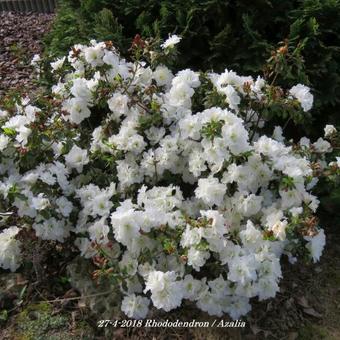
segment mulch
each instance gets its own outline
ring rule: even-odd
[[[34,54],[39,54],[42,50],[42,45],[41,41],[44,35],[49,29],[51,22],[54,14],[21,13],[7,12],[0,12],[0,98],[10,90],[16,90],[14,89],[29,91],[34,88],[34,75],[32,66],[30,64]]]

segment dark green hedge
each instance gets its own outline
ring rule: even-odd
[[[244,74],[258,74],[263,72],[267,61],[273,51],[277,50],[279,42],[288,39],[288,44],[293,56],[284,67],[280,69],[275,81],[285,86],[290,86],[298,82],[302,82],[311,86],[316,99],[313,114],[314,120],[308,120],[300,132],[314,136],[322,130],[324,123],[340,124],[340,0],[201,0],[72,0],[61,0],[59,11],[51,32],[45,40],[47,51],[55,55],[64,54],[72,44],[87,41],[91,38],[102,40],[111,40],[126,52],[134,35],[138,33],[145,37],[152,36],[167,37],[168,33],[174,33],[184,36],[179,47],[180,57],[177,66],[204,70],[211,69],[220,71],[227,67]]]

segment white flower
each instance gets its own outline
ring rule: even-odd
[[[46,209],[50,204],[49,200],[46,197],[45,198],[43,193],[40,193],[37,197],[33,197],[32,200],[32,205],[34,208],[35,209],[40,211]]]
[[[278,221],[278,222],[274,224],[271,228],[275,237],[281,241],[284,241],[286,238],[286,233],[287,221]]]
[[[306,138],[307,137],[302,137],[300,140],[299,144],[302,146],[309,148],[310,146],[310,139]]]
[[[211,290],[211,292],[217,296],[221,296],[220,297],[222,300],[225,295],[229,295],[232,294],[232,290],[230,286],[230,282],[224,279],[222,275],[220,273],[220,276],[215,279],[208,282],[208,284]]]
[[[104,244],[108,243],[108,234],[110,230],[109,226],[105,223],[106,218],[105,217],[97,221],[89,227],[88,231],[90,236],[91,241],[95,241],[99,244]]]
[[[87,47],[84,52],[85,60],[89,63],[94,67],[99,66],[103,64],[103,61],[104,51],[101,44],[98,44],[94,46]]]
[[[306,247],[309,251],[314,263],[318,262],[323,251],[324,247],[326,243],[326,238],[323,229],[320,229],[318,234],[314,236],[305,236],[304,239],[309,242],[306,245]]]
[[[41,60],[41,59],[40,55],[36,54],[35,54],[32,59],[31,62],[31,64],[33,67],[37,67],[39,63]]]
[[[198,183],[198,187],[196,188],[195,193],[197,198],[201,198],[204,202],[210,206],[216,205],[218,206],[222,204],[223,198],[226,192],[226,185],[221,183],[220,183],[218,179],[214,177],[208,177],[210,178],[203,179],[199,179]]]
[[[54,72],[62,68],[63,65],[66,58],[67,57],[62,57],[64,58],[59,58],[55,61],[50,64],[52,68],[52,72]]]
[[[227,233],[229,228],[228,228],[226,220],[222,214],[215,210],[208,210],[206,211],[200,211],[201,215],[207,218],[208,219],[215,234],[221,236]]]
[[[320,153],[327,153],[331,151],[332,150],[331,145],[328,141],[325,140],[320,137],[313,145],[316,151]]]
[[[181,82],[177,84],[172,86],[169,93],[169,101],[170,105],[177,107],[183,106],[184,107],[190,107],[191,103],[191,97],[193,96],[194,92],[194,91],[188,84],[184,82]]]
[[[103,58],[104,63],[105,63],[111,66],[113,68],[111,69],[118,70],[119,68],[119,62],[120,64],[119,56],[115,53],[114,52],[105,50],[105,54]]]
[[[31,129],[24,126],[22,126],[17,129],[18,135],[16,136],[16,140],[24,146],[25,145],[28,143],[28,138],[31,134],[32,130]]]
[[[201,293],[197,302],[197,307],[203,311],[207,312],[209,315],[221,317],[223,314],[223,310],[220,297],[212,293],[207,290],[206,290]]]
[[[158,65],[153,73],[153,77],[155,80],[158,86],[169,86],[173,77],[173,74],[166,66],[160,65],[159,66]]]
[[[108,101],[108,104],[110,109],[113,113],[116,118],[119,119],[121,115],[123,115],[127,114],[128,110],[128,108],[129,98],[125,95],[119,93],[115,93]]]
[[[198,295],[202,287],[202,282],[199,280],[194,279],[192,275],[186,275],[184,278],[183,282],[183,286],[184,292],[183,298],[193,301],[198,299]]]
[[[300,103],[302,107],[305,112],[309,111],[312,107],[313,103],[313,96],[310,92],[310,88],[304,85],[300,84],[293,86],[289,91],[289,93],[297,99]]]
[[[279,290],[279,288],[278,284],[276,280],[270,277],[262,277],[264,278],[260,278],[257,284],[258,293],[260,301],[266,299],[274,297]]]
[[[130,209],[122,212],[118,211],[111,214],[111,221],[113,228],[113,230],[116,240],[131,249],[133,240],[139,236],[139,226],[135,220],[135,215],[134,210]]]
[[[3,151],[7,147],[10,140],[8,136],[4,135],[1,134],[0,137],[0,151]]]
[[[230,281],[237,282],[241,283],[243,285],[248,282],[256,280],[257,276],[256,271],[256,261],[253,255],[248,255],[246,256],[236,257],[232,259],[229,263],[229,269],[228,278]]]
[[[96,216],[94,215],[104,216],[109,214],[110,210],[113,206],[113,204],[110,200],[110,195],[107,195],[107,193],[101,193],[97,195],[91,200],[91,215]]]
[[[191,138],[197,140],[200,138],[201,123],[199,117],[197,116],[187,115],[180,120],[178,124],[181,132],[181,137],[184,139]],[[194,153],[197,150],[193,150]]]
[[[144,293],[151,290],[151,299],[153,303],[156,308],[162,309],[168,312],[169,311],[180,306],[183,298],[183,281],[177,281],[177,277],[176,273],[172,271],[170,272],[153,271],[149,273],[146,282],[146,287]]]
[[[201,234],[199,229],[197,228],[192,228],[188,225],[187,225],[185,230],[182,235],[181,242],[182,247],[189,247],[193,245],[195,245],[199,243],[201,239]]]
[[[241,99],[234,87],[230,85],[227,85],[223,90],[223,91],[226,96],[227,101],[230,107],[230,108],[235,110],[237,109],[239,104],[240,104]]]
[[[132,277],[133,276],[137,273],[138,266],[138,262],[136,258],[132,256],[132,254],[128,251],[126,251],[123,256],[121,261],[119,263],[119,268],[125,271],[127,274],[128,275]]]
[[[210,253],[206,251],[204,251],[198,250],[193,247],[192,246],[189,250],[187,255],[188,259],[188,265],[192,266],[196,271],[200,271],[200,267],[202,267],[205,263],[208,258],[209,260],[210,254]]]
[[[201,83],[199,79],[199,73],[197,72],[195,72],[189,69],[184,69],[186,70],[182,70],[177,73],[175,78],[173,78],[172,83],[172,85],[176,85],[184,82],[185,83],[190,87],[195,88],[197,88]]]
[[[246,152],[250,150],[250,147],[248,141],[248,133],[242,124],[236,123],[234,124],[227,124],[222,127],[222,132],[223,140],[230,150],[234,155],[238,155],[238,154]]]
[[[86,79],[84,78],[77,78],[73,80],[73,83],[71,88],[70,91],[74,97],[81,98],[84,102],[88,102],[91,97],[91,92],[88,86],[88,83]]]
[[[70,120],[72,123],[79,124],[85,119],[89,117],[90,117],[91,113],[90,109],[88,107],[88,103],[83,99],[79,97],[75,97],[77,98],[72,98],[64,103],[64,109],[70,113],[70,115],[68,116],[64,116],[65,121],[66,120]]]
[[[301,207],[297,207],[299,208],[293,207],[295,208],[291,208],[289,211],[292,215],[292,216],[296,217],[302,214],[303,210],[303,208]]]
[[[80,174],[83,170],[83,166],[89,163],[89,159],[88,157],[87,150],[80,149],[77,145],[73,145],[73,146],[69,153],[64,156],[66,164],[71,168],[75,168]]]
[[[3,230],[0,234],[0,266],[4,269],[9,269],[13,272],[20,266],[21,258],[21,253],[20,248],[21,242],[15,239],[15,236],[19,233],[20,229],[17,227],[13,226]]]
[[[75,242],[75,244],[78,248],[80,251],[80,255],[87,259],[93,257],[97,252],[92,246],[92,242],[89,241],[88,238],[83,237],[81,238],[77,238]]]
[[[171,35],[161,46],[163,49],[170,48],[170,49],[174,47],[174,45],[178,44],[182,38],[176,35]]]
[[[234,301],[225,309],[233,320],[239,319],[239,317],[246,314],[251,310],[251,306],[249,303],[249,298],[246,297],[236,296],[232,299]]]
[[[336,162],[332,162],[331,164],[336,164],[336,166],[340,168],[340,157],[336,157]]]
[[[72,211],[73,209],[73,205],[66,197],[62,196],[63,197],[59,197],[56,201],[57,207],[58,205],[58,210],[64,217],[68,217]]]
[[[63,243],[65,236],[66,238],[69,234],[69,229],[66,225],[64,220],[56,220],[53,216],[52,218],[38,222],[34,223],[32,226],[36,233],[36,236],[39,237],[44,240],[56,240]]]
[[[273,134],[273,138],[279,142],[283,142],[284,141],[283,132],[282,128],[280,126],[276,126],[274,129]]]
[[[259,244],[263,239],[262,234],[254,225],[249,219],[247,222],[246,229],[240,232],[240,237],[242,241],[243,244],[247,246],[250,246]]]
[[[238,76],[235,72],[231,70],[225,69],[224,73],[221,73],[223,74],[217,76],[216,82],[216,86],[219,91],[223,93],[223,90],[229,85],[236,86],[234,87],[238,88],[242,86],[244,82],[242,78],[243,77]]]
[[[262,206],[263,197],[254,195],[255,194],[249,194],[251,195],[246,195],[244,198],[242,194],[237,201],[237,209],[240,213],[246,217],[249,217],[258,213],[260,210]]]
[[[4,118],[8,117],[8,112],[4,110],[0,109],[0,118]]]
[[[121,310],[130,318],[137,319],[144,319],[146,316],[148,312],[148,307],[150,303],[149,299],[139,296],[140,295],[130,294],[132,295],[125,296],[122,302]]]
[[[324,135],[325,137],[329,137],[336,133],[337,132],[336,128],[332,125],[326,125],[324,129],[325,134]]]

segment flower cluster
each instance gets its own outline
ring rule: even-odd
[[[18,226],[5,229],[0,235],[0,267],[16,270],[20,262],[20,243],[14,237],[23,228],[34,230],[37,238],[62,242],[74,240],[82,256],[102,264],[104,271],[118,280],[122,295],[122,311],[131,318],[145,318],[151,305],[167,312],[180,306],[185,299],[212,315],[228,314],[235,319],[250,311],[250,298],[267,299],[276,295],[282,275],[280,260],[285,255],[293,264],[299,258],[320,259],[326,236],[314,217],[319,201],[312,191],[325,167],[324,155],[332,150],[330,142],[322,138],[313,143],[306,138],[295,144],[284,139],[282,128],[276,127],[272,136],[261,132],[266,120],[265,114],[274,104],[283,110],[308,111],[312,105],[313,97],[308,88],[300,84],[285,92],[267,83],[264,79],[240,76],[229,69],[222,73],[201,74],[188,69],[174,73],[163,64],[149,65],[137,58],[134,63],[124,60],[110,44],[93,42],[88,46],[76,45],[67,57],[52,62],[53,75],[57,77],[50,103],[40,107],[25,97],[13,107],[0,112],[2,131],[0,135],[0,192],[3,207],[14,214]],[[180,37],[171,37],[162,46],[163,50],[173,49]],[[335,127],[327,126],[326,137],[337,133]],[[332,164],[332,171],[339,172],[339,164]]]

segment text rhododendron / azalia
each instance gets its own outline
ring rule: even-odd
[[[25,98],[10,109],[1,111],[0,160],[0,190],[2,208],[11,213],[16,225],[0,232],[0,266],[16,271],[22,260],[20,252],[21,242],[17,236],[23,229],[33,231],[38,238],[73,244],[79,248],[79,253],[87,259],[104,257],[105,261],[96,261],[107,275],[114,277],[122,294],[122,311],[131,318],[145,318],[150,306],[167,311],[177,308],[187,299],[211,315],[228,314],[235,319],[251,311],[250,299],[257,297],[261,300],[276,296],[282,275],[280,260],[285,255],[293,263],[299,258],[320,259],[326,236],[314,217],[319,201],[312,193],[322,169],[328,168],[324,155],[332,150],[331,143],[321,138],[314,144],[305,137],[299,143],[287,142],[280,127],[276,127],[273,135],[265,133],[266,113],[274,106],[300,115],[311,108],[313,97],[308,88],[300,84],[286,91],[269,84],[262,78],[243,77],[229,70],[219,74],[213,73],[203,74],[187,69],[174,74],[151,53],[153,58],[150,64],[137,59],[133,62],[124,61],[110,44],[93,42],[90,46],[76,45],[67,57],[52,63],[53,73],[57,78],[49,104],[42,105]],[[172,54],[177,37],[162,45],[157,54]],[[337,133],[334,127],[327,126],[326,137]],[[332,163],[333,172],[339,172],[339,163]],[[144,48],[136,45],[137,52]]]

